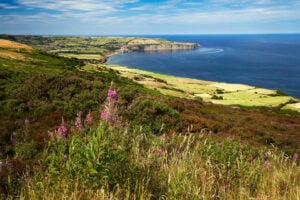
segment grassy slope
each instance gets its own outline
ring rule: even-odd
[[[300,190],[300,171],[296,159],[289,159],[275,150],[269,150],[259,147],[254,148],[248,145],[242,145],[235,141],[226,139],[222,141],[216,140],[216,136],[207,136],[195,134],[189,135],[175,135],[171,138],[164,135],[157,137],[145,134],[144,130],[140,128],[128,131],[121,128],[113,128],[102,122],[96,128],[76,133],[66,141],[53,140],[43,153],[42,162],[44,169],[38,168],[34,176],[25,175],[22,181],[21,200],[25,197],[32,199],[39,199],[43,197],[49,199],[63,199],[67,198],[78,199],[166,199],[226,199],[233,200],[254,199],[258,200],[265,199],[298,199]]]
[[[21,60],[1,57],[1,85],[2,89],[0,94],[1,100],[1,125],[3,141],[7,141],[10,135],[17,127],[21,126],[27,116],[40,127],[36,132],[50,128],[58,124],[61,116],[64,115],[68,119],[81,110],[84,114],[89,110],[96,111],[105,99],[105,91],[113,80],[120,91],[120,108],[125,119],[131,121],[135,124],[148,125],[150,130],[158,133],[162,124],[164,122],[166,126],[165,133],[172,130],[183,131],[190,125],[194,126],[194,132],[199,132],[205,128],[225,136],[228,135],[260,143],[273,143],[285,150],[292,150],[300,144],[299,127],[299,114],[283,115],[276,109],[272,110],[268,108],[258,109],[240,109],[200,103],[194,101],[162,96],[156,91],[148,90],[133,82],[100,65],[99,71],[95,72],[95,65],[87,65],[80,67],[84,63],[75,59],[61,58],[38,51],[26,51],[18,49],[9,49],[14,53],[21,53],[27,60]],[[152,88],[158,88],[156,84],[164,86],[157,89],[161,92],[190,99],[201,89],[205,93],[215,94],[218,88],[212,83],[204,81],[185,79],[134,70],[134,74],[128,74],[139,83],[148,79],[155,84]],[[157,116],[155,109],[160,109],[161,104],[156,105],[155,102],[164,102],[170,107],[180,112],[180,117],[174,118],[166,109],[161,115]],[[141,105],[153,106],[152,117],[156,119],[151,123],[143,112],[150,112]],[[267,90],[251,89],[246,91],[237,92],[256,96],[261,92],[271,92]],[[286,101],[290,97],[265,97],[256,99],[260,101],[265,99],[277,101]],[[91,71],[91,73],[78,71],[77,68]],[[228,95],[232,96],[236,93],[223,93],[224,96]],[[133,106],[139,106],[136,110],[129,109]],[[144,72],[146,76],[138,77]],[[255,90],[258,94],[252,93]],[[142,110],[139,114],[138,109]],[[148,98],[151,102],[147,102]]]
[[[278,107],[291,110],[300,111],[300,109],[295,103],[299,102],[299,100],[288,96],[279,95],[275,92],[277,91],[258,88],[246,85],[221,83],[196,80],[169,76],[133,69],[128,70],[122,67],[113,68],[119,70],[126,77],[136,78],[136,81],[141,84],[149,87],[158,89],[161,93],[178,97],[191,99],[195,98],[201,98],[205,101],[217,104],[238,106],[259,107]],[[53,37],[27,36],[20,36],[0,35],[0,37],[21,42],[27,44],[32,45],[38,48],[67,57],[74,57],[85,60],[104,62],[107,56],[120,51],[122,46],[125,51],[132,47],[137,47],[140,45],[159,44],[163,45],[174,44],[185,44],[161,39],[133,38],[133,37]],[[153,77],[154,79],[144,77],[139,80],[136,74],[141,74]],[[157,79],[163,79],[166,84],[161,83],[157,84]]]
[[[92,67],[89,72],[77,70],[83,68],[83,63],[76,59],[69,59],[50,55],[41,51],[16,48],[9,49],[2,47],[0,51],[21,54],[25,60],[0,55],[0,105],[1,149],[0,160],[12,159],[16,176],[15,183],[8,182],[5,168],[0,174],[1,183],[0,192],[12,192],[19,188],[19,178],[23,176],[24,172],[36,163],[43,156],[47,156],[47,153],[42,155],[36,152],[43,151],[49,138],[47,132],[56,129],[60,122],[61,116],[64,116],[68,126],[73,126],[76,113],[81,111],[84,115],[91,109],[96,121],[98,116],[98,111],[105,99],[107,90],[111,82],[114,81],[114,87],[117,88],[119,97],[117,103],[122,127],[125,127],[135,133],[142,129],[142,133],[149,136],[153,134],[171,136],[178,133],[212,134],[215,142],[228,138],[260,146],[273,144],[288,153],[299,152],[300,136],[300,115],[295,113],[281,114],[277,109],[239,109],[209,104],[191,100],[164,96],[153,90],[146,89],[130,80],[122,77],[114,71],[98,66],[98,72]],[[31,122],[30,127],[24,126],[24,118],[28,118]],[[146,177],[141,176],[142,180],[155,179],[154,174]],[[185,162],[198,162],[196,156],[194,161],[187,157]],[[146,169],[151,168],[151,163],[145,163]],[[223,162],[219,157],[219,152],[215,159],[219,162]],[[53,188],[47,188],[48,192],[57,191]],[[181,194],[179,189],[178,194],[169,194],[175,197]],[[174,172],[174,180],[180,177]],[[177,142],[184,138],[174,137]],[[160,76],[155,82],[161,83]],[[230,152],[224,156],[229,159]],[[173,168],[159,170],[177,170]],[[178,170],[189,170],[188,168],[182,169]],[[171,162],[169,167],[174,166]],[[171,145],[168,149],[175,147]],[[202,157],[204,163],[206,158]],[[12,137],[16,136],[17,141]],[[171,193],[177,190],[170,190]],[[73,181],[65,179],[63,181]],[[143,157],[139,159],[147,159]]]
[[[182,78],[171,76],[154,73],[136,69],[131,69],[120,66],[106,65],[110,68],[119,71],[124,77],[128,77],[150,88],[155,88],[164,94],[189,99],[201,98],[205,101],[215,103],[215,104],[244,106],[249,107],[277,107],[285,109],[289,108],[300,112],[300,109],[294,106],[300,100],[288,96],[277,94],[277,92],[273,90],[263,89],[241,84],[233,84],[204,81],[194,79]],[[88,66],[87,69],[94,67],[92,66]],[[215,99],[219,97],[223,99]]]

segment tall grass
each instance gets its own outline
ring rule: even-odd
[[[286,199],[297,200],[300,196],[300,168],[296,160],[288,157],[276,150],[269,150],[261,148],[255,148],[227,139],[219,142],[214,136],[191,134],[193,135],[153,136],[144,132],[143,128],[132,130],[127,130],[123,128],[113,128],[102,121],[96,129],[76,133],[67,140],[53,139],[43,153],[40,165],[30,176],[30,180],[24,178],[24,183],[19,194],[18,199]]]

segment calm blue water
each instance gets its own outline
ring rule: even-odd
[[[150,71],[183,77],[187,77],[213,81],[219,81],[231,83],[242,83],[260,87],[281,90],[290,95],[300,98],[300,35],[162,35],[160,36],[142,36],[146,37],[163,38],[176,41],[187,42],[193,42],[201,44],[201,48],[196,50],[168,52],[132,53],[121,54],[113,56],[108,59],[108,64],[117,64]]]

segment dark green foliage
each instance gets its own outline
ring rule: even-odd
[[[224,94],[224,90],[222,89],[216,89],[217,94]]]
[[[289,96],[287,94],[280,90],[276,90],[276,93],[275,94],[271,94],[268,96]]]
[[[211,98],[211,99],[222,100],[224,98],[221,96],[213,95]]]
[[[159,134],[166,131],[176,127],[178,124],[180,120],[180,115],[178,111],[170,107],[170,106],[163,102],[152,99],[144,99],[133,105],[132,109],[129,110],[129,119],[131,119],[135,124],[145,126],[143,127],[148,127],[152,130],[154,134]],[[167,128],[163,126],[167,124]]]

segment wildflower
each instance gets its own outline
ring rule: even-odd
[[[108,98],[115,99],[116,99],[117,95],[117,91],[113,89],[109,89],[108,92]]]
[[[29,175],[28,174],[24,176],[24,180],[27,184],[31,182],[31,179]]]
[[[101,113],[101,119],[108,120],[109,120],[110,115],[108,114],[110,113],[104,111],[102,112]]]
[[[2,171],[3,163],[4,162],[0,161],[0,173]]]
[[[12,168],[13,166],[12,162],[8,160],[6,160],[6,167],[8,168]]]
[[[294,153],[293,158],[292,158],[294,162],[298,162],[297,161],[299,157],[298,153]]]
[[[81,120],[81,113],[79,113],[81,112],[77,113],[77,116],[75,121],[75,125],[76,127],[79,131],[83,131],[84,130]]]
[[[43,179],[44,182],[48,182],[49,181],[49,177],[47,176],[46,175]]]
[[[28,126],[30,125],[30,122],[28,118],[26,118],[24,122],[25,125]]]
[[[11,135],[10,139],[13,145],[14,144],[16,143],[16,132],[13,132]]]
[[[117,107],[115,106],[115,102],[117,98],[117,91],[113,89],[110,88],[108,91],[108,92],[104,109],[100,112],[100,118],[109,122],[111,122],[116,121],[117,117]]]
[[[65,161],[68,159],[68,155],[65,154],[63,158],[64,162]]]
[[[62,121],[60,126],[57,131],[57,136],[61,138],[65,138],[66,136],[67,130],[68,130],[64,121],[63,117],[62,116]]]
[[[93,121],[93,117],[90,111],[86,116],[86,117],[85,121],[87,125],[91,125]]]
[[[264,168],[267,169],[269,168],[271,164],[269,164],[271,163],[267,160],[266,159],[263,165]]]

